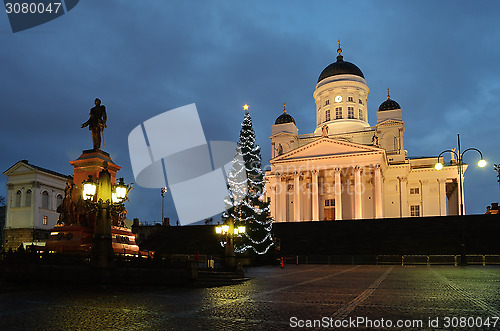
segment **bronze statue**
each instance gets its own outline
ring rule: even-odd
[[[95,102],[95,106],[90,110],[90,116],[88,121],[82,124],[81,128],[88,126],[92,134],[93,146],[94,151],[100,150],[101,144],[101,135],[106,127],[106,123],[107,119],[106,109],[104,105],[101,105],[101,100],[96,97]]]
[[[60,214],[57,224],[62,224],[69,225],[77,223],[76,207],[73,201],[73,192],[75,185],[71,182],[67,182],[65,189],[65,196],[60,206],[58,206],[57,210]]]

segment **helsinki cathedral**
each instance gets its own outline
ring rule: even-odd
[[[266,173],[266,199],[270,202],[272,218],[278,222],[412,217],[458,215],[460,196],[458,164],[454,158],[439,171],[433,167],[438,162],[437,157],[417,158],[408,158],[404,145],[404,130],[403,111],[400,105],[388,95],[378,108],[376,124],[372,126],[368,121],[368,96],[370,91],[362,71],[354,64],[344,60],[339,43],[337,60],[329,65],[320,73],[313,95],[315,101],[316,127],[313,133],[298,134],[298,124],[284,106],[283,112],[273,124],[271,137],[272,151],[271,168]]]

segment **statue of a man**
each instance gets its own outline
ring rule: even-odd
[[[279,144],[278,149],[278,155],[282,155],[283,153],[283,148],[281,144]]]
[[[61,224],[70,225],[76,223],[77,219],[76,220],[75,209],[76,207],[74,203],[72,194],[74,189],[74,184],[71,182],[67,182],[65,189],[65,195],[61,205],[57,207],[57,210],[60,214],[57,224]]]
[[[450,154],[451,160],[452,162],[456,161],[456,148],[452,148]]]
[[[93,145],[93,149],[96,151],[100,149],[101,145],[101,134],[106,126],[107,117],[105,105],[101,105],[101,100],[97,98],[95,100],[95,106],[91,108],[89,117],[88,121],[82,124],[82,128],[88,126],[92,134]]]
[[[322,136],[324,137],[328,137],[328,133],[329,129],[327,125],[324,125],[322,128]]]

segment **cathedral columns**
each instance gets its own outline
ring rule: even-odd
[[[409,215],[408,199],[407,178],[398,177],[400,188],[400,217],[408,217]]]
[[[341,169],[339,168],[335,168],[335,220],[342,220],[342,201],[341,197],[342,193],[341,178]]]
[[[362,219],[363,217],[362,195],[363,189],[361,179],[361,169],[358,165],[354,169],[355,180],[354,185],[355,200],[354,207],[354,211],[355,219]]]
[[[299,184],[300,174],[299,172],[294,172],[294,220],[296,221],[300,221],[300,188]]]
[[[279,179],[280,197],[279,202],[280,206],[280,219],[283,223],[288,221],[287,214],[287,194],[288,186],[287,181],[285,176],[280,176]]]
[[[279,209],[278,200],[278,191],[280,188],[280,178],[279,176],[275,176],[275,183],[273,187],[272,188],[273,194],[271,198],[273,208],[272,210],[274,219],[276,220],[280,219],[278,214]]]
[[[382,218],[383,216],[383,211],[382,190],[382,182],[381,169],[379,164],[375,165],[375,217],[378,218]]]
[[[446,192],[446,180],[442,179],[438,179],[439,191],[439,208],[440,212],[439,215],[442,216],[446,216],[447,214],[447,210],[446,197],[447,199]]]
[[[278,222],[286,222],[318,221],[322,219],[342,220],[346,218],[353,219],[362,219],[367,217],[384,218],[384,199],[383,176],[381,164],[373,163],[363,163],[359,166],[344,168],[338,166],[324,169],[325,171],[312,168],[306,172],[293,171],[282,173],[277,173],[275,185],[271,187],[270,193],[277,205],[272,209]],[[408,217],[409,212],[407,190],[407,179],[399,177],[399,189],[400,197],[401,217]],[[440,210],[442,215],[446,215],[446,182],[440,182],[439,187]],[[328,201],[323,219],[323,198]],[[349,172],[349,178],[342,178],[343,171]],[[322,192],[322,182],[328,187],[328,191]],[[343,186],[342,180],[347,180],[347,187]],[[370,178],[363,178],[363,176],[370,176]],[[364,185],[370,185],[369,189]],[[369,205],[363,205],[369,201]]]
[[[319,221],[319,198],[318,193],[319,195],[318,184],[318,172],[317,170],[313,170],[311,171],[312,177],[312,184],[311,189],[312,199],[312,221]]]

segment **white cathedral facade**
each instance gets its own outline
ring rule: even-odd
[[[266,173],[266,198],[270,203],[272,216],[276,222],[387,218],[458,215],[460,197],[458,165],[453,160],[438,172],[434,167],[438,157],[408,159],[404,146],[404,130],[403,112],[399,104],[388,96],[378,109],[376,125],[372,126],[368,123],[367,99],[370,91],[361,70],[356,65],[343,60],[339,44],[337,61],[326,67],[320,75],[313,95],[316,105],[316,128],[313,133],[299,135],[295,119],[285,111],[276,119],[271,135],[272,151],[271,168]]]

